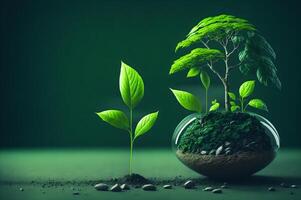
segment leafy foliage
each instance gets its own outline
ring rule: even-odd
[[[194,49],[190,52],[174,61],[170,69],[169,74],[188,69],[187,77],[196,77],[200,72],[206,66],[219,78],[223,85],[226,93],[225,98],[225,110],[229,111],[231,107],[232,112],[240,108],[244,110],[244,106],[233,105],[229,106],[229,98],[235,101],[236,97],[234,93],[229,93],[230,72],[232,69],[239,68],[241,73],[245,75],[251,74],[256,75],[260,83],[267,85],[271,83],[280,89],[281,87],[281,83],[277,75],[277,70],[275,65],[276,53],[263,36],[259,35],[254,25],[248,22],[247,20],[230,15],[224,14],[212,17],[208,17],[200,21],[197,25],[193,27],[184,40],[178,43],[175,50],[179,50],[180,48],[193,47]],[[245,87],[240,90],[240,95],[243,99],[248,97],[252,92],[252,81],[249,89],[247,84]],[[206,112],[208,111],[207,106],[207,89],[202,80],[202,82],[206,90]],[[224,62],[224,70],[217,67],[215,67]],[[195,48],[195,44],[200,44],[205,48]],[[239,56],[238,57],[239,62],[237,63],[231,58]]]
[[[119,128],[128,131],[129,129],[129,121],[126,115],[122,111],[118,110],[108,110],[104,111],[96,113],[102,120],[117,128]]]
[[[277,69],[275,63],[276,55],[273,49],[269,43],[265,39],[265,38],[256,33],[248,33],[248,37],[243,50],[239,52],[239,59],[242,63],[240,67],[240,71],[245,75],[252,74],[256,74],[258,79],[261,84],[267,85],[271,83],[275,85],[279,89],[281,89],[281,83],[277,75]]]
[[[211,112],[198,118],[188,125],[181,137],[179,139],[178,148],[184,152],[195,153],[199,153],[202,151],[206,151],[208,154],[211,150],[215,150],[222,145],[225,145],[226,142],[230,143],[230,147],[234,153],[238,151],[257,151],[273,149],[271,143],[267,134],[265,134],[265,130],[259,120],[247,113],[243,113],[235,112],[237,113],[225,112]]]
[[[203,85],[206,90],[208,90],[210,86],[210,82],[211,82],[209,75],[206,73],[208,72],[202,71],[200,75],[200,78]]]
[[[179,103],[181,106],[190,111],[202,112],[200,111],[202,110],[201,103],[197,97],[196,97],[192,94],[188,92],[179,90],[171,89],[171,90]]]
[[[178,43],[177,48],[176,46],[176,51],[181,48],[188,47],[194,44],[201,42],[201,40],[206,40],[204,39],[213,40],[219,40],[230,34],[230,33],[244,31],[256,31],[255,27],[246,20],[230,15],[223,15],[225,14],[217,16],[211,17],[206,18],[202,20],[194,27],[191,30],[187,36],[186,39]]]
[[[121,69],[119,83],[120,92],[123,100],[126,105],[131,109],[132,109],[137,106],[138,103],[140,102],[144,95],[144,84],[142,79],[138,72],[137,72],[132,68],[126,64],[122,62],[121,63]]]
[[[128,119],[126,115],[122,111],[118,110],[108,110],[97,113],[96,114],[104,121],[115,127],[125,130],[129,132],[130,140],[130,153],[129,170],[131,175],[132,167],[131,168],[132,159],[133,143],[136,138],[144,134],[152,128],[158,116],[158,112],[152,113],[145,116],[139,121],[136,127],[135,132],[133,132],[133,121],[132,116],[133,112],[133,108],[135,108],[142,99],[144,95],[144,85],[143,80],[137,71],[125,63],[121,62],[121,68],[119,80],[119,87],[121,95],[124,102],[128,107],[130,112],[130,118]]]
[[[192,67],[194,68],[190,68],[188,72],[186,77],[189,78],[197,76],[200,72],[201,71],[200,67]]]
[[[254,91],[255,85],[255,81],[254,80],[248,81],[247,81],[240,85],[239,92],[240,100],[239,98],[240,104],[240,106],[236,104],[235,99],[236,101],[236,95],[232,92],[228,92],[228,94],[232,100],[233,101],[230,101],[231,108],[230,108],[232,112],[236,111],[240,109],[243,113],[245,111],[247,106],[250,106],[254,108],[263,110],[268,111],[267,107],[263,100],[259,99],[251,99],[246,106],[244,104],[246,99],[244,98],[248,98]]]
[[[242,84],[239,89],[239,93],[242,98],[245,98],[249,96],[253,93],[255,85],[255,81],[251,80],[253,81],[247,81]]]
[[[266,104],[260,99],[253,99],[249,101],[248,105],[255,108],[260,109],[267,111],[268,111]]]
[[[229,97],[233,100],[236,100],[236,95],[234,93],[230,92],[228,92]],[[231,102],[230,101],[230,103],[231,103]]]
[[[211,113],[211,111],[215,111],[220,107],[220,103],[218,103],[216,99],[210,103],[212,104],[209,110]]]
[[[202,48],[197,48],[193,50],[188,54],[179,58],[180,59],[175,60],[171,67],[169,74],[174,74],[174,73],[188,68],[199,67],[202,65],[207,64],[207,62],[213,60],[217,60],[224,57],[223,53],[219,50]]]
[[[135,130],[135,139],[140,136],[144,134],[150,130],[155,123],[158,115],[158,112],[154,112],[154,113],[149,114],[143,117],[138,123]]]

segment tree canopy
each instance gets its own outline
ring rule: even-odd
[[[186,38],[178,43],[176,47],[176,51],[182,48],[186,48],[196,44],[201,44],[206,48],[198,48],[194,49],[189,53],[174,61],[170,69],[170,74],[186,69],[196,68],[211,63],[210,69],[214,70],[212,63],[218,60],[222,60],[226,61],[225,76],[219,74],[219,78],[224,82],[228,82],[227,77],[228,72],[235,66],[240,70],[242,74],[247,75],[251,74],[256,75],[260,83],[265,85],[274,84],[277,88],[281,89],[281,83],[277,75],[277,69],[275,63],[276,55],[274,50],[264,37],[259,34],[254,25],[248,22],[248,20],[229,15],[222,14],[214,17],[208,17],[202,20],[195,26],[191,30],[186,36]],[[229,66],[229,58],[237,52],[236,56],[240,62],[233,66]],[[213,41],[222,46],[221,50],[216,47],[211,45]]]

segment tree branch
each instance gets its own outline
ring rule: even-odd
[[[213,64],[211,60],[210,63],[207,64],[209,68],[210,68],[212,72],[216,74],[223,83],[224,83],[224,80],[222,76],[213,68]]]
[[[202,39],[201,41],[206,48],[209,49],[210,49],[207,43],[209,42],[207,41],[208,42],[204,42]]]
[[[236,67],[241,65],[243,63],[241,62],[238,63],[234,65],[229,66],[229,70],[232,69],[236,68]]]

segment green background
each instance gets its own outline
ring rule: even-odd
[[[1,93],[1,137],[0,144],[1,148],[14,147],[115,147],[128,146],[128,135],[100,121],[94,112],[112,108],[127,110],[121,100],[118,87],[118,82],[121,60],[134,67],[143,77],[145,84],[145,97],[133,114],[136,121],[143,115],[160,109],[159,118],[154,128],[136,143],[136,146],[152,147],[170,147],[170,138],[175,127],[189,112],[184,111],[177,103],[168,88],[170,87],[188,90],[203,97],[204,93],[197,79],[186,80],[184,72],[171,76],[167,75],[172,61],[180,55],[174,53],[175,46],[198,21],[205,17],[225,13],[248,19],[253,23],[273,46],[278,56],[277,61],[279,76],[284,86],[281,92],[272,87],[264,87],[258,84],[254,96],[260,97],[266,101],[270,111],[268,115],[264,113],[278,129],[283,146],[299,146],[301,137],[298,128],[300,108],[299,104],[300,80],[299,52],[300,14],[297,1],[221,1],[216,0],[200,1],[155,1],[90,1],[62,0],[45,1],[31,0],[25,1],[7,0],[1,2],[1,35],[0,39],[1,57],[1,77],[0,81]],[[218,80],[214,79],[210,94],[221,101],[223,93]],[[231,81],[232,88],[237,88],[241,82],[254,77],[243,77],[237,74]]]

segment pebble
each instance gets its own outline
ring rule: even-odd
[[[129,185],[125,184],[123,184],[119,187],[123,190],[130,190],[130,189]]]
[[[226,141],[225,144],[226,147],[228,147],[232,144],[230,142]]]
[[[102,191],[107,191],[109,187],[107,184],[103,183],[99,183],[95,185],[94,184],[94,188],[97,190]]]
[[[164,185],[163,188],[166,189],[172,189],[172,185],[166,184],[168,185]]]
[[[201,155],[206,155],[207,153],[207,151],[203,151],[205,150],[201,151]]]
[[[23,192],[25,190],[23,188],[19,188],[19,190]]]
[[[275,188],[271,187],[270,188],[269,186],[268,191],[275,191]]]
[[[294,184],[289,187],[293,188],[298,188],[296,184],[295,186]]]
[[[211,187],[207,187],[202,190],[204,191],[212,191],[214,189]]]
[[[220,189],[214,189],[213,188],[212,193],[222,193],[222,190]]]
[[[191,180],[189,180],[185,182],[183,186],[184,186],[185,189],[193,189],[195,187],[195,183]]]
[[[115,192],[121,192],[122,190],[119,184],[117,184],[113,185],[110,189],[110,191]]]
[[[219,188],[223,188],[224,189],[229,187],[225,184],[223,185]]]
[[[219,146],[221,147],[217,147],[219,148],[217,149],[215,154],[218,155],[220,155],[221,154],[223,150],[223,146]]]
[[[156,191],[156,187],[152,184],[146,184],[142,186],[142,189],[146,191]]]
[[[73,195],[79,195],[81,193],[77,192],[73,192]]]

